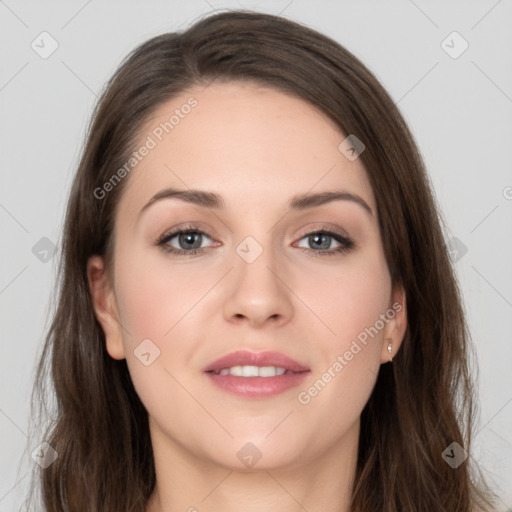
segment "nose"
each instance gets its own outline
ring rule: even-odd
[[[293,292],[287,281],[282,265],[278,267],[276,259],[266,248],[258,258],[250,263],[237,256],[235,266],[232,272],[226,299],[223,305],[224,318],[231,323],[247,324],[254,328],[261,328],[268,324],[276,326],[283,326],[292,319],[294,312],[292,300]]]

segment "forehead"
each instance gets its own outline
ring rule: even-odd
[[[249,209],[282,206],[294,195],[336,189],[343,189],[362,196],[375,210],[374,198],[365,170],[359,158],[351,162],[339,149],[339,145],[346,137],[326,115],[304,100],[278,90],[249,83],[230,82],[213,84],[207,87],[190,89],[159,106],[141,129],[137,148],[146,145],[150,148],[131,171],[119,208],[139,209],[155,194],[165,188],[196,188],[216,192],[224,197],[228,207]]]

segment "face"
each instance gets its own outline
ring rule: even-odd
[[[139,146],[148,148],[130,172],[115,215],[114,269],[108,277],[100,257],[90,258],[88,270],[95,311],[105,331],[108,354],[115,359],[125,358],[135,387],[149,414],[153,445],[210,463],[240,469],[249,466],[247,455],[259,458],[257,468],[300,467],[357,437],[360,414],[372,391],[380,365],[391,359],[387,349],[390,340],[394,356],[406,329],[403,290],[392,287],[380,237],[375,197],[360,159],[348,159],[338,146],[346,138],[328,118],[308,103],[273,89],[238,83],[216,84],[203,89],[192,89],[161,106],[143,128]],[[280,353],[301,365],[301,369],[277,358],[220,362],[216,368],[242,366],[242,373],[253,375],[250,366],[289,367],[287,373],[268,378],[275,370],[258,370],[262,376],[237,376],[237,368],[214,375],[206,370],[217,360],[236,351]],[[325,192],[344,192],[337,200],[304,203],[292,198]],[[184,191],[199,190],[210,194],[199,204],[200,193],[188,198],[162,193],[169,189]]]

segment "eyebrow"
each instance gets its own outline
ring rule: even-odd
[[[224,209],[226,205],[223,197],[216,193],[195,189],[184,190],[180,189],[169,188],[161,191],[154,195],[143,207],[139,213],[139,216],[152,205],[157,202],[164,199],[178,199],[202,207],[216,209]],[[369,215],[373,217],[373,212],[370,206],[359,195],[342,190],[335,190],[316,193],[310,193],[300,194],[293,197],[288,202],[287,209],[292,210],[303,210],[323,205],[331,202],[344,200],[353,202],[361,206]]]

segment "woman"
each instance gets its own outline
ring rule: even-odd
[[[58,409],[46,432],[47,456],[39,474],[45,511],[73,511],[278,510],[395,511],[459,511],[492,510],[492,497],[471,471],[473,392],[467,361],[468,341],[461,300],[423,163],[412,136],[391,98],[364,65],[341,45],[297,23],[266,14],[230,11],[203,19],[184,32],[159,35],[135,49],[113,76],[98,103],[68,204],[62,248],[62,277],[58,304],[39,367],[35,391],[42,393],[48,370],[54,383]]]

